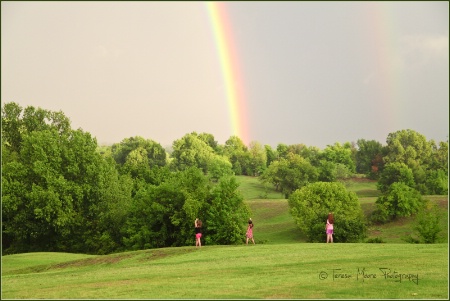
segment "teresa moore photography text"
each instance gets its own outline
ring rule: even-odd
[[[319,280],[327,280],[338,281],[346,279],[347,280],[365,281],[378,279],[397,282],[401,283],[404,282],[412,282],[418,285],[419,283],[419,273],[407,273],[401,272],[391,268],[378,268],[370,270],[365,268],[359,268],[355,271],[346,270],[339,268],[335,269],[331,269],[319,272]]]

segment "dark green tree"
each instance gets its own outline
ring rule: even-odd
[[[248,148],[239,137],[235,136],[231,136],[225,143],[224,148],[224,155],[228,158],[232,165],[233,171],[236,175],[251,175],[250,160],[250,155],[248,151]]]
[[[318,169],[311,165],[311,163],[306,159],[296,154],[288,153],[287,157],[273,162],[261,176],[260,179],[265,183],[271,183],[280,191],[288,197],[292,192],[310,183],[316,182],[318,179],[319,173]]]
[[[222,177],[217,185],[215,185],[203,209],[206,215],[205,224],[206,225],[205,240],[206,244],[236,244],[241,243],[245,236],[246,227],[246,223],[250,215],[249,207],[243,202],[243,197],[238,190],[239,185],[234,177]]]
[[[161,167],[167,165],[166,153],[163,147],[158,143],[152,140],[143,138],[138,136],[123,139],[120,143],[114,144],[111,147],[111,151],[112,155],[116,162],[121,167],[126,164],[129,155],[133,152],[132,156],[135,161],[138,152],[142,158],[142,156],[146,158],[139,159],[141,162],[145,160],[145,164],[150,168],[155,167]]]
[[[257,176],[263,172],[266,169],[267,159],[266,149],[258,142],[254,141],[252,141],[249,146],[248,150],[249,156],[249,175],[253,176]]]
[[[397,182],[401,182],[410,187],[413,188],[415,187],[414,176],[412,171],[406,164],[398,162],[390,163],[386,165],[383,171],[380,176],[380,178],[377,184],[378,189],[383,193],[387,192],[392,184]]]
[[[60,112],[54,112],[28,107],[22,112],[20,107],[13,103],[4,105],[2,119],[19,126],[16,134],[17,127],[2,127],[3,146],[2,155],[2,237],[8,244],[1,249],[6,253],[36,251],[59,251],[93,253],[111,251],[120,246],[120,240],[111,231],[119,229],[120,225],[115,228],[110,225],[111,219],[117,219],[126,214],[126,210],[113,212],[108,212],[110,208],[118,208],[121,201],[129,201],[126,184],[119,183],[118,175],[112,163],[107,161],[98,153],[96,140],[88,133],[70,129],[70,121]]]
[[[173,172],[167,180],[159,185],[148,185],[139,190],[134,198],[131,206],[130,215],[122,232],[124,236],[124,243],[127,247],[135,250],[141,249],[189,245],[194,242],[193,223],[196,217],[204,220],[206,214],[201,210],[209,195],[210,184],[207,178],[202,171],[195,167],[191,167],[181,171]]]
[[[340,163],[346,166],[351,173],[356,173],[356,167],[355,162],[353,158],[353,149],[350,143],[346,143],[342,146],[340,143],[336,143],[333,145],[328,145],[321,153],[320,158],[336,164]]]
[[[379,159],[383,153],[383,148],[382,144],[374,140],[369,141],[362,139],[358,139],[357,143],[358,149],[355,155],[356,163],[356,172],[358,173],[367,175],[370,179],[377,179],[378,175],[378,171],[381,171],[382,166],[379,165],[382,163]]]
[[[403,182],[396,182],[389,186],[388,191],[378,198],[376,202],[377,212],[380,221],[387,221],[401,217],[411,216],[411,215],[416,213],[425,206],[424,200],[418,191]]]
[[[277,158],[276,150],[273,150],[271,146],[269,145],[264,145],[264,147],[266,151],[266,159],[267,157],[266,167],[268,167],[271,163],[272,162],[276,160]]]

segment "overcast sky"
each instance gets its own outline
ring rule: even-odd
[[[404,129],[412,129],[438,142],[448,140],[449,118],[449,2],[278,2],[227,2],[226,7],[236,52],[240,80],[237,84],[243,91],[249,140],[276,147],[279,143],[300,144],[322,148],[335,143],[355,142],[359,139],[375,140],[385,145],[387,134]],[[167,146],[191,131],[211,133],[221,145],[233,134],[224,81],[211,23],[205,2],[14,2],[1,1],[1,101],[62,112],[71,120],[73,129],[81,128],[96,137],[99,144],[117,143],[128,137],[141,136]]]

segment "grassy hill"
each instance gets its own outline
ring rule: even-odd
[[[240,183],[240,190],[244,197],[245,201],[249,206],[253,214],[252,219],[255,225],[254,232],[256,242],[269,244],[306,242],[306,236],[298,230],[293,218],[289,213],[289,207],[287,201],[281,193],[275,191],[273,187],[263,185],[256,177],[237,176]],[[413,233],[413,228],[415,216],[400,218],[395,221],[381,225],[369,225],[368,239],[375,238],[379,238],[387,243],[406,243],[405,238]],[[358,196],[364,213],[368,218],[375,208],[375,202],[380,194],[376,187],[376,182],[365,179],[353,179],[344,183],[346,187],[350,191],[354,191]],[[427,199],[438,204],[443,214],[441,222],[442,231],[440,236],[441,242],[448,243],[448,196],[423,196]]]
[[[73,254],[34,253],[2,256],[2,299],[204,299],[264,298],[269,299],[320,299],[325,298],[348,299],[374,298],[379,299],[448,299],[448,244],[421,245],[405,244],[291,244],[222,246],[188,247],[155,249],[96,256]]]
[[[302,243],[307,240],[297,228],[289,212],[287,201],[281,194],[261,184],[255,177],[237,177],[241,184],[240,189],[252,211],[252,218],[255,223],[255,245],[187,247],[153,249],[98,256],[81,254],[53,253],[33,253],[2,256],[2,299],[243,299],[247,298],[286,299],[448,299],[448,213],[442,222],[445,223],[445,244],[408,244],[401,238],[410,232],[414,217],[402,219],[382,226],[371,226],[370,237],[380,237],[388,243],[376,244],[363,243],[351,244]],[[374,182],[358,180],[349,182],[345,185],[359,196],[363,210],[368,215],[374,208],[374,203],[379,193]],[[431,201],[439,203],[447,214],[447,196],[427,196]]]

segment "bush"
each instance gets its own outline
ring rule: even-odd
[[[448,193],[448,176],[446,172],[442,170],[431,170],[433,171],[429,171],[426,182],[426,185],[429,191],[429,194],[442,195],[447,195]]]
[[[365,242],[368,243],[385,243],[385,242],[382,238],[378,237],[373,238],[369,239]]]
[[[404,217],[409,216],[416,213],[423,207],[424,201],[422,197],[418,191],[402,182],[394,182],[389,188],[388,192],[378,198],[376,202],[379,218],[382,219],[388,220],[391,218]]]
[[[414,244],[418,244],[420,243],[419,239],[416,238],[410,235],[408,236],[406,236],[402,238],[402,240],[408,243]]]
[[[417,233],[419,237],[421,242],[426,243],[435,243],[439,240],[438,236],[442,229],[440,225],[440,220],[442,216],[437,205],[429,205],[425,208],[417,215],[415,224],[414,229]]]
[[[316,182],[305,186],[295,191],[288,199],[291,213],[298,226],[307,236],[309,241],[314,242],[326,241],[325,226],[328,213],[333,212],[335,220],[334,229],[335,234],[334,239],[335,242],[357,242],[362,240],[366,235],[367,230],[362,211],[358,198],[354,192],[347,191],[344,185],[340,183]]]
[[[383,193],[385,193],[389,191],[391,185],[395,183],[403,183],[407,186],[411,187],[415,187],[414,175],[411,169],[407,165],[403,163],[396,162],[394,163],[390,163],[385,166],[383,171],[380,176],[380,178],[377,184],[378,189]]]

